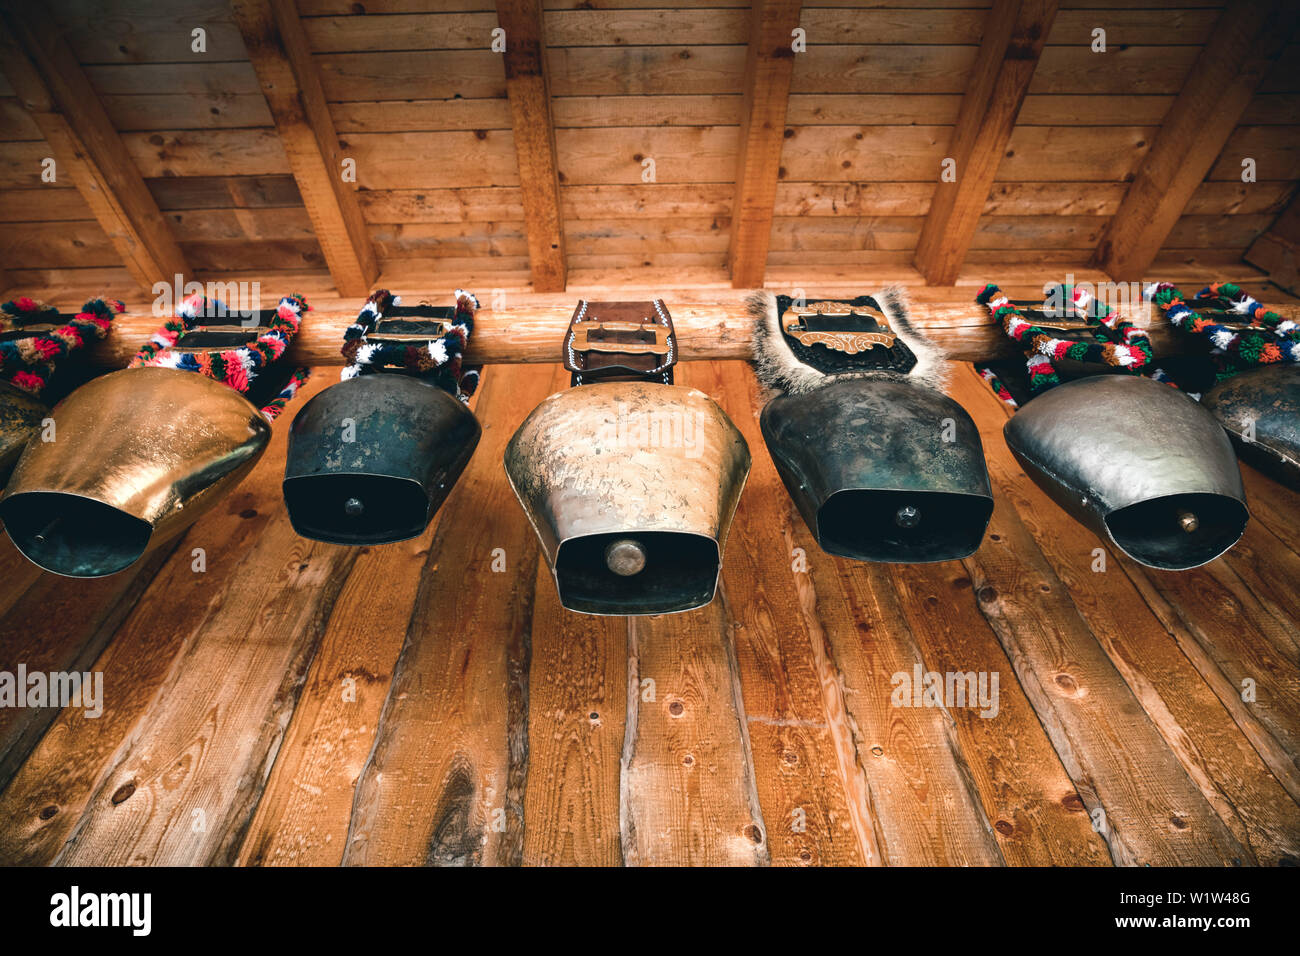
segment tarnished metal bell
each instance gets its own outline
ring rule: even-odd
[[[1239,373],[1213,387],[1202,398],[1202,405],[1209,410],[1227,432],[1241,459],[1290,487],[1300,489],[1300,365],[1289,363]]]
[[[479,441],[482,428],[461,399],[471,395],[478,371],[464,370],[460,359],[471,332],[477,301],[471,293],[457,289],[455,308],[421,305],[406,307],[387,289],[373,291],[345,335],[343,381],[314,397],[298,413],[290,430],[283,493],[293,528],[302,536],[331,543],[363,545],[398,541],[421,535],[467,465]]]
[[[1098,376],[1065,383],[1039,395],[1005,424],[1004,435],[1008,446],[1029,476],[1069,513],[1138,562],[1154,568],[1177,570],[1197,567],[1224,553],[1241,537],[1249,517],[1239,467],[1227,437],[1212,415],[1189,397],[1171,387],[1143,377]]]
[[[763,436],[785,486],[820,546],[829,553],[858,560],[907,563],[951,560],[972,554],[979,546],[993,510],[993,500],[977,427],[962,407],[939,392],[912,383],[872,378],[835,379],[806,393],[779,396],[764,406],[760,421]]]
[[[301,536],[328,542],[348,544],[375,544],[406,539],[421,534],[466,466],[479,441],[482,428],[467,406],[433,383],[400,373],[358,376],[333,386],[307,402],[292,422],[283,493],[293,527]]]
[[[686,387],[634,381],[583,385],[548,397],[525,420],[506,447],[505,466],[509,480],[540,540],[564,608],[585,613],[611,615],[655,614],[688,610],[708,604],[714,597],[728,531],[750,467],[748,444],[724,411],[702,392]]]
[[[270,424],[255,405],[229,387],[196,373],[150,366],[116,372],[88,382],[53,409],[54,441],[32,441],[18,461],[0,503],[0,515],[14,544],[25,556],[46,570],[73,577],[95,577],[122,571],[155,545],[173,537],[210,508],[251,469],[269,442]]]
[[[7,382],[0,381],[0,488],[4,485],[18,459],[30,440],[39,431],[42,421],[50,415],[50,409],[35,396]]]
[[[759,424],[776,469],[810,531],[827,553],[858,560],[903,563],[940,561],[966,557],[978,548],[992,513],[993,501],[978,430],[963,408],[942,393],[942,352],[912,328],[901,289],[885,289],[875,295],[828,299],[796,299],[760,291],[750,298],[748,307],[756,320],[753,343],[756,374],[761,384],[778,393],[763,409]]]

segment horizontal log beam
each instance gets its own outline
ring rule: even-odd
[[[559,362],[561,342],[577,297],[570,295],[520,295],[509,308],[480,310],[466,355],[467,363],[482,364]],[[974,301],[974,287],[948,291],[945,298],[923,298],[922,290],[915,290],[911,306],[912,324],[946,350],[953,360],[974,362],[1019,355],[1003,332]],[[680,360],[747,360],[754,320],[747,314],[742,293],[719,292],[684,301],[667,298],[676,328]],[[340,350],[344,330],[354,319],[363,300],[330,300],[310,310],[287,355],[287,362],[315,366],[342,365]],[[118,316],[113,333],[95,348],[91,360],[105,368],[123,367],[162,322],[158,317],[128,313]],[[1151,316],[1152,342],[1159,355],[1182,351],[1185,346],[1160,314]],[[1300,315],[1300,306],[1281,306],[1279,312]],[[408,303],[420,301],[417,296],[403,296]]]

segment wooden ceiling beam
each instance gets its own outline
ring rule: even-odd
[[[758,287],[763,285],[771,234],[794,58],[792,33],[799,23],[802,0],[756,0],[752,8],[744,87],[744,98],[737,174],[727,263],[734,288]]]
[[[567,266],[559,188],[559,173],[546,64],[546,50],[541,0],[497,0],[498,23],[505,32],[505,73],[520,180],[533,289],[537,292],[558,292],[564,290],[567,282]]]
[[[232,9],[329,270],[340,296],[366,296],[380,273],[377,257],[352,183],[344,180],[343,154],[308,42],[293,0],[233,0]]]
[[[574,306],[574,293],[543,295],[521,292],[512,294],[505,310],[479,309],[465,358],[469,364],[554,363]],[[941,343],[949,359],[964,361],[1024,357],[998,324],[973,302],[977,286],[961,286],[953,288],[911,290],[911,323],[921,334]],[[677,334],[679,361],[752,359],[753,316],[746,310],[746,291],[720,289],[676,294],[668,300]],[[336,366],[345,361],[338,347],[346,327],[354,322],[363,300],[318,300],[286,354],[286,363],[314,366]],[[128,311],[115,320],[115,333],[89,351],[92,362],[101,367],[121,367],[156,329],[157,319],[128,305]],[[1161,355],[1185,351],[1188,339],[1175,331],[1161,313],[1151,316],[1152,342]],[[602,294],[648,297],[664,290],[618,284]],[[1300,305],[1279,303],[1275,310],[1291,318],[1300,317]],[[408,291],[406,297],[414,302],[425,297]],[[446,292],[429,296],[435,302]],[[1017,287],[1027,290],[1033,288],[1026,283]]]
[[[1119,207],[1102,234],[1092,262],[1117,281],[1139,281],[1149,277],[1145,275],[1199,185],[1203,182],[1234,130],[1266,72],[1283,51],[1296,26],[1296,10],[1293,0],[1233,0],[1224,10],[1155,137],[1152,146]]]
[[[954,179],[938,183],[918,243],[914,263],[929,285],[953,285],[965,259],[1054,18],[1057,6],[1055,0],[995,0],[986,22],[981,46],[961,104],[946,158],[955,160]]]
[[[1269,280],[1292,295],[1300,296],[1300,188],[1288,206],[1271,226],[1254,241],[1243,256],[1243,261],[1269,272]]]
[[[146,290],[158,282],[174,283],[176,275],[189,278],[189,269],[181,249],[80,64],[63,39],[60,28],[41,6],[6,0],[0,7],[0,55],[5,75],[48,144],[58,181],[69,180],[75,186],[122,258],[129,275]]]

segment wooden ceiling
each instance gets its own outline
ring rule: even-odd
[[[0,88],[0,203],[6,288],[95,283],[136,285],[184,274],[316,275],[341,295],[360,296],[382,276],[421,276],[421,288],[466,281],[552,293],[582,275],[648,272],[754,285],[787,282],[820,269],[949,285],[1010,264],[1053,272],[1095,264],[1119,279],[1146,278],[1153,262],[1235,262],[1288,207],[1300,178],[1300,81],[1292,4],[1155,0],[1121,8],[1119,0],[907,2],[677,0],[186,0],[49,0],[40,10],[6,14],[6,54]],[[956,160],[956,182],[940,184],[945,158]],[[806,50],[789,49],[794,24],[806,33]],[[56,159],[57,181],[43,182],[44,159]],[[491,49],[497,27],[506,29],[506,53]],[[1242,182],[1243,159],[1253,160],[1256,182]],[[1095,30],[1105,30],[1106,52],[1093,52]],[[203,29],[206,50],[194,52],[194,30]],[[355,184],[340,174],[354,162]]]

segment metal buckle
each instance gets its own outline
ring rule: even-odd
[[[446,334],[450,326],[450,322],[437,318],[424,318],[391,317],[379,319],[376,323],[374,329],[366,335],[366,342],[384,344],[425,344]]]
[[[672,382],[672,367],[676,361],[676,341],[671,316],[661,299],[648,302],[596,302],[580,301],[572,317],[565,337],[563,363],[572,376],[573,386],[595,381],[634,380]],[[600,355],[602,360],[593,363],[587,356]]]
[[[260,326],[202,326],[185,333],[177,342],[175,350],[200,354],[213,354],[227,351],[249,345],[270,329]]]
[[[892,349],[896,336],[884,318],[878,319],[847,302],[826,300],[807,303],[803,308],[790,308],[782,318],[784,332],[804,346],[819,344],[836,351],[851,355],[879,346]],[[813,328],[809,320],[816,317],[833,320],[825,323],[828,328]],[[835,327],[849,325],[859,326],[855,328]]]
[[[667,355],[666,329],[661,326],[645,324],[650,320],[644,319],[639,323],[616,321],[602,321],[594,316],[591,321],[574,328],[572,344],[575,351],[590,351],[612,353]]]

